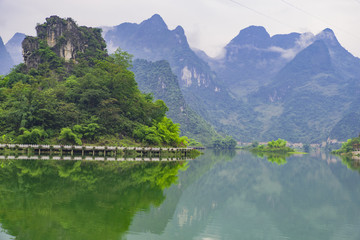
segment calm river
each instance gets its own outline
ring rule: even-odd
[[[179,162],[103,162],[81,161],[19,160],[0,160],[0,239],[24,239],[28,240],[45,239],[87,239],[125,239],[129,240],[144,239],[200,239],[204,240],[237,239],[283,239],[302,240],[306,239],[327,240],[360,239],[360,163],[342,160],[334,156],[319,153],[289,157],[285,159],[271,159],[256,157],[247,152],[214,152],[209,150],[195,160]]]

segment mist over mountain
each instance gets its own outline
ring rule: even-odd
[[[0,38],[0,75],[3,75],[9,73],[10,69],[14,64],[12,59],[5,46],[1,37]]]
[[[210,61],[212,66],[220,78],[224,80],[224,85],[238,98],[243,98],[255,91],[261,86],[268,84],[273,76],[287,63],[293,59],[298,52],[308,45],[307,40],[309,34],[304,34],[294,33],[270,36],[264,27],[258,26],[251,26],[240,31],[240,33],[225,46],[226,53],[224,57],[215,61]]]

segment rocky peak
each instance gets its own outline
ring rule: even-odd
[[[168,30],[168,28],[166,24],[162,18],[159,14],[154,14],[151,18],[144,21],[140,24],[140,28],[144,28],[151,32],[157,32],[161,31]]]
[[[249,27],[244,29],[240,31],[240,33],[231,41],[229,45],[230,45],[247,46],[245,45],[261,48],[266,48],[269,46],[270,42],[270,36],[269,34],[264,27],[260,26],[251,26]]]
[[[13,37],[6,43],[6,47],[10,46],[17,45],[22,42],[25,37],[25,34],[17,32],[18,33],[15,33]]]
[[[185,33],[183,27],[182,29],[182,25],[181,27],[180,25],[176,27],[174,31],[174,32],[183,36],[185,36]]]
[[[60,57],[67,61],[74,60],[75,63],[79,57],[83,56],[86,52],[93,53],[99,50],[105,53],[106,44],[101,35],[101,30],[96,28],[80,27],[70,18],[64,19],[57,16],[53,16],[46,18],[45,24],[40,24],[36,27],[37,37],[31,37],[27,36],[22,43],[23,51],[24,61],[28,68],[37,67],[42,61],[38,51],[42,45],[46,45]]]
[[[51,16],[50,18],[46,18],[46,23],[41,25],[37,25],[36,29],[37,35],[40,39],[46,40],[48,47],[53,48],[60,41],[66,41],[60,37],[64,37],[70,33],[78,33],[76,24],[71,18],[63,19],[57,16]],[[67,60],[69,60],[76,57],[72,53],[71,49],[67,49],[66,47],[62,49],[64,50],[59,52],[59,55]],[[73,39],[68,39],[67,43],[71,41]]]
[[[327,28],[323,30],[323,31],[316,35],[316,40],[322,40],[330,46],[334,47],[338,47],[341,46],[336,37],[334,33],[330,28]]]

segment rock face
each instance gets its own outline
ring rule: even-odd
[[[37,26],[36,29],[37,33],[37,37],[31,37],[27,36],[22,43],[23,50],[24,62],[28,68],[36,68],[42,61],[38,50],[42,47],[47,46],[60,57],[67,61],[74,60],[75,63],[78,58],[82,56],[87,52],[93,52],[97,50],[105,51],[106,46],[105,42],[101,36],[101,30],[96,28],[80,27],[70,18],[64,19],[57,16],[52,16],[47,18],[45,23]]]
[[[39,43],[37,38],[35,37],[26,37],[22,43],[23,51],[24,62],[29,69],[32,68],[37,68],[37,67],[40,63],[40,55],[36,53],[39,48]]]

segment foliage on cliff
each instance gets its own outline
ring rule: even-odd
[[[166,117],[167,105],[161,100],[153,101],[151,95],[141,93],[134,78],[134,74],[128,68],[131,64],[131,56],[119,50],[110,56],[104,55],[101,45],[97,55],[94,51],[83,51],[77,61],[67,62],[48,46],[47,41],[41,41],[34,51],[39,59],[40,65],[31,65],[20,64],[7,76],[0,78],[0,133],[6,142],[12,141],[20,143],[39,143],[60,142],[73,144],[94,143],[101,137],[108,136],[118,139],[130,137],[145,144],[183,146],[187,144],[185,137],[179,138],[179,127]],[[145,129],[151,127],[159,137],[157,142],[139,137],[139,129]],[[88,42],[94,41],[90,33]]]

